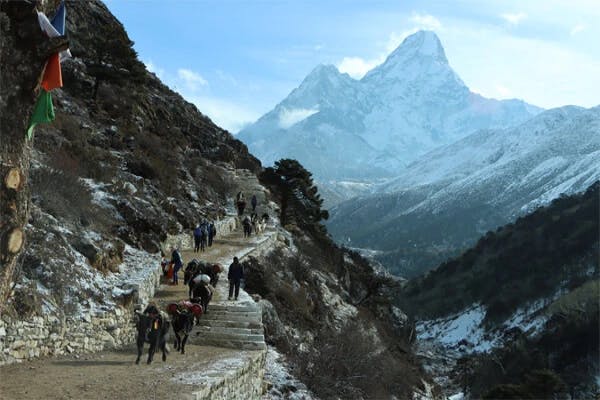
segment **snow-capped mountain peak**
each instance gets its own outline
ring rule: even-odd
[[[436,34],[430,31],[420,31],[407,37],[399,47],[391,53],[385,62],[371,71],[362,80],[355,80],[332,65],[319,65],[308,74],[298,87],[268,113],[239,133],[238,138],[246,142],[253,153],[258,155],[267,165],[278,158],[297,158],[322,181],[340,178],[345,180],[394,177],[408,163],[431,149],[450,143],[483,128],[503,128],[521,123],[539,112],[538,108],[517,100],[501,101],[475,96],[462,81],[449,65],[442,45]]]
[[[382,87],[384,91],[389,91],[390,82],[395,84],[392,92],[404,91],[406,85],[416,86],[427,91],[433,88],[443,87],[445,92],[469,92],[467,87],[449,65],[442,45],[437,35],[431,31],[418,31],[405,39],[387,58],[385,62],[372,70],[363,77],[362,82],[371,85]]]
[[[400,59],[401,60],[405,60],[417,57],[426,57],[442,63],[448,64],[444,49],[437,35],[432,31],[421,30],[405,38],[399,47],[391,53],[386,62]]]

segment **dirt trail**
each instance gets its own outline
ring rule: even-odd
[[[135,345],[123,349],[76,356],[50,358],[0,367],[0,399],[129,399],[189,399],[194,386],[183,382],[186,372],[209,371],[216,360],[238,359],[249,353],[244,351],[199,345],[201,339],[193,331],[186,346],[186,355],[174,352],[170,343],[171,352],[163,364],[159,352],[150,366],[146,365],[147,344],[140,365],[135,365],[136,352]],[[227,267],[235,255],[251,248],[255,245],[257,238],[244,239],[239,231],[225,237],[216,239],[215,243],[205,253],[181,252],[185,263],[194,258],[214,262],[221,262]],[[183,285],[183,271],[180,271],[179,286],[161,285],[155,295],[155,301],[162,306],[173,301],[178,301],[187,297],[187,286]],[[223,293],[223,286],[227,285],[226,273],[221,275],[218,292]],[[213,301],[220,301],[218,294]]]

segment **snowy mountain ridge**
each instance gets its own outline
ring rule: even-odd
[[[433,267],[455,251],[470,244],[482,234],[560,196],[583,191],[600,177],[600,106],[588,109],[572,106],[568,106],[546,111],[519,126],[502,130],[482,130],[445,147],[433,150],[411,164],[396,178],[379,186],[374,194],[342,203],[332,209],[328,228],[338,240],[351,241],[352,245],[390,252],[380,261],[393,268],[410,264],[415,271]],[[407,243],[411,243],[413,255],[405,259],[408,252]]]
[[[355,80],[347,74],[342,74],[333,65],[318,65],[282,102],[252,125],[241,131],[238,136],[267,166],[280,158],[295,158],[311,170],[319,180],[371,179],[394,176],[408,163],[420,155],[439,146],[451,143],[479,129],[508,127],[526,121],[541,110],[520,100],[503,100],[487,99],[470,91],[450,66],[441,43],[435,32],[419,31],[405,39],[401,45],[389,55],[385,62],[372,70],[360,80]]]

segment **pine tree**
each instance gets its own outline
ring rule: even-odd
[[[291,159],[283,159],[275,162],[275,168],[266,168],[262,176],[263,180],[269,185],[273,186],[277,189],[281,206],[280,217],[282,224],[296,224],[305,228],[310,228],[325,231],[320,222],[327,219],[329,215],[327,211],[321,209],[323,202],[318,193],[318,189],[314,184],[311,173],[304,168],[298,161]]]

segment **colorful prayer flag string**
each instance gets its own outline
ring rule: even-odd
[[[65,59],[71,56],[71,52],[67,49],[50,56],[45,65],[41,85],[42,89],[34,107],[34,109],[27,131],[27,136],[30,141],[32,136],[34,127],[40,123],[48,123],[53,121],[55,117],[50,91],[63,86],[61,66],[60,62]],[[64,35],[66,30],[66,10],[64,2],[61,2],[51,22],[44,13],[38,12],[38,20],[41,30],[49,37],[55,37]]]

